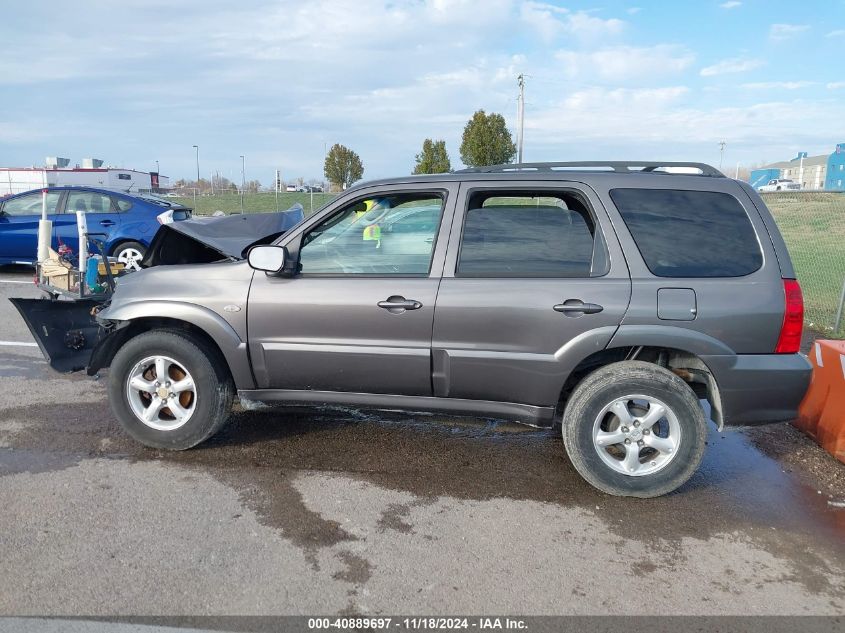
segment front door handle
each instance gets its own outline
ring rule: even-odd
[[[386,300],[377,302],[378,307],[385,309],[394,314],[398,314],[403,312],[406,310],[416,310],[422,308],[423,304],[417,300],[407,299],[401,296],[391,296]]]
[[[108,227],[113,226],[115,223],[113,221],[109,220],[101,220],[99,223],[103,226]]]
[[[563,313],[568,316],[580,316],[584,314],[592,314],[601,312],[603,310],[603,306],[593,303],[585,303],[578,299],[569,299],[563,303],[552,306],[555,311]]]

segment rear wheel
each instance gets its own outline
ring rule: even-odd
[[[707,431],[704,413],[694,393],[678,376],[656,365],[639,361],[624,361],[605,366],[586,377],[574,390],[565,407],[562,430],[565,447],[574,467],[590,484],[608,494],[639,497],[655,497],[671,492],[685,483],[698,467],[703,456]]]
[[[111,364],[109,393],[112,410],[126,431],[139,442],[154,448],[181,450],[190,448],[209,438],[221,429],[229,417],[234,396],[234,385],[218,352],[203,341],[184,333],[167,330],[153,330],[131,339],[119,349]]]
[[[124,264],[127,269],[132,270],[140,270],[140,263],[146,252],[146,247],[141,243],[133,241],[120,243],[114,250],[113,255],[119,262]]]

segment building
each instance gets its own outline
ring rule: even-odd
[[[845,143],[839,143],[832,154],[826,155],[808,156],[806,152],[801,152],[794,159],[773,163],[752,171],[748,182],[755,188],[762,186],[771,180],[779,178],[792,180],[801,184],[803,190],[815,190],[845,191]]]
[[[825,183],[825,189],[832,190],[845,190],[845,143],[838,143],[834,152],[829,159],[827,169],[827,177]]]
[[[169,189],[169,178],[156,172],[148,172],[104,166],[103,161],[96,159],[83,159],[81,166],[69,167],[69,158],[47,157],[44,167],[0,167],[0,197],[49,186],[88,186],[134,193],[156,192]]]

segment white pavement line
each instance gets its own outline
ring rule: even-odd
[[[824,367],[823,360],[821,350],[819,343],[814,343],[815,351],[816,363],[818,367]]]
[[[33,347],[37,347],[37,343],[33,342],[24,342],[4,341],[0,341],[0,346],[18,346]]]
[[[35,285],[33,281],[13,280],[0,280],[0,283],[21,284]]]

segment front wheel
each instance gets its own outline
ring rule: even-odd
[[[660,366],[639,361],[623,361],[606,366],[590,374],[576,387],[566,405],[562,427],[564,444],[573,466],[586,481],[603,492],[617,496],[654,497],[669,493],[687,481],[699,466],[704,453],[707,431],[704,413],[694,393],[682,379]]]
[[[117,352],[111,364],[109,379],[109,394],[112,410],[125,430],[135,439],[148,447],[176,450],[188,449],[206,440],[220,430],[230,416],[234,393],[234,385],[218,352],[207,343],[186,333],[168,330],[153,330],[130,339]]]

